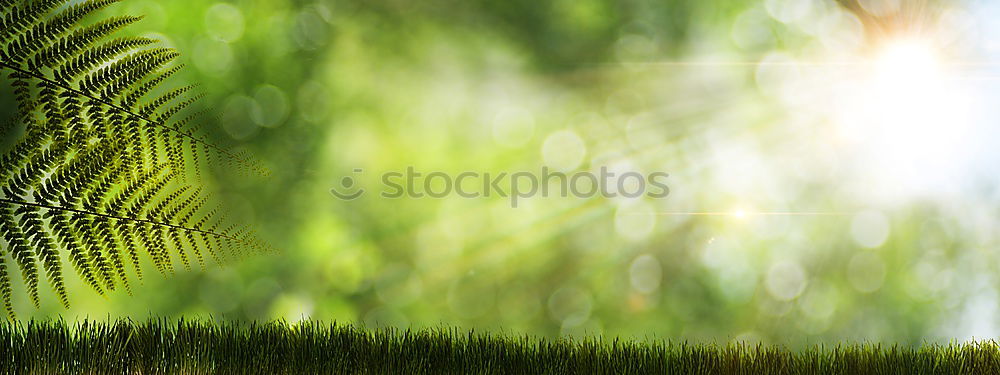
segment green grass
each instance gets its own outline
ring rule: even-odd
[[[817,347],[795,352],[772,346],[727,344],[719,346],[661,342],[602,341],[597,339],[553,340],[483,334],[444,329],[416,331],[372,330],[313,322],[291,325],[282,323],[144,322],[117,321],[112,323],[90,322],[70,326],[59,322],[34,322],[0,325],[0,372],[7,374],[335,374],[411,374],[420,373],[475,374],[647,373],[684,374],[688,373],[869,374],[955,373],[974,374],[1000,373],[1000,347],[993,341],[946,345],[928,345],[917,348],[866,344]]]

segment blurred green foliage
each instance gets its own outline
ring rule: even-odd
[[[786,65],[745,65],[738,62],[838,59],[864,49],[861,22],[833,2],[695,0],[419,1],[129,1],[108,11],[148,16],[130,32],[154,34],[181,51],[186,81],[199,83],[219,121],[205,130],[220,142],[234,142],[257,157],[274,172],[269,178],[237,177],[219,169],[216,189],[242,221],[257,223],[266,239],[283,251],[221,268],[146,281],[132,296],[78,298],[68,313],[53,304],[21,316],[215,316],[235,319],[308,318],[401,327],[447,325],[484,330],[512,330],[540,335],[595,334],[699,340],[758,340],[796,345],[826,340],[867,339],[916,343],[982,332],[981,312],[996,310],[993,256],[995,214],[981,207],[996,200],[989,192],[942,201],[885,190],[861,171],[868,162],[834,139],[829,112],[811,110],[833,103],[798,92],[788,95],[787,78],[794,76],[821,86],[836,79],[826,72]],[[356,201],[339,201],[327,192],[359,167],[358,184],[375,190],[381,172],[414,169],[445,172],[534,170],[553,162],[580,171],[607,165],[624,170],[670,172],[671,197],[660,200],[538,198],[515,210],[503,198],[383,199],[372,193]],[[667,215],[663,212],[729,212],[738,210],[821,212],[825,215]],[[734,64],[685,65],[667,61],[720,61]]]

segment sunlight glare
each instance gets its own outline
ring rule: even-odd
[[[922,191],[937,187],[926,178],[928,171],[954,171],[960,167],[966,130],[971,119],[968,96],[952,75],[931,39],[901,38],[885,42],[873,58],[868,78],[856,83],[853,104],[841,110],[852,111],[850,123],[843,124],[848,130],[850,138],[861,143],[866,149],[867,158],[866,166],[895,188],[906,186]]]

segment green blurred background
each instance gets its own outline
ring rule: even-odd
[[[946,97],[910,76],[891,81],[895,67],[866,64],[889,39],[925,40],[946,58],[981,62],[994,52],[986,19],[1000,13],[987,3],[885,2],[684,0],[448,1],[126,0],[104,14],[143,14],[147,18],[126,32],[155,35],[180,51],[187,68],[178,81],[199,83],[219,121],[204,130],[216,140],[248,151],[274,172],[270,177],[239,177],[219,168],[214,186],[236,219],[255,224],[280,253],[255,256],[235,264],[163,278],[151,272],[131,296],[120,293],[103,299],[82,285],[71,285],[72,307],[66,312],[50,297],[38,311],[26,300],[14,301],[22,317],[213,317],[227,319],[315,319],[399,327],[447,326],[548,336],[593,334],[700,341],[754,340],[793,345],[841,340],[874,340],[909,343],[994,336],[998,333],[997,256],[998,193],[991,140],[989,67],[948,69]],[[390,171],[497,172],[539,169],[543,164],[564,171],[594,171],[604,165],[618,171],[668,172],[671,195],[663,199],[628,199],[536,197],[513,209],[505,198],[378,198],[379,174]],[[351,175],[370,193],[354,201],[340,201],[327,192]],[[880,83],[879,68],[890,73],[887,91],[869,91],[870,78]]]

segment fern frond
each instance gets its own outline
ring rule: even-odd
[[[144,238],[157,245],[146,246],[148,250],[156,251],[153,258],[168,259],[165,243],[178,237],[170,233],[199,235],[218,240],[235,255],[243,255],[246,249],[263,250],[253,237],[251,232],[234,224],[220,231],[217,224],[207,229],[202,229],[196,226],[188,227],[151,219],[161,215],[163,210],[177,202],[178,197],[182,195],[183,191],[179,193],[172,193],[153,206],[145,219],[113,215],[80,209],[0,198],[0,230],[4,230],[4,238],[8,237],[8,231],[21,233],[22,243],[28,244],[26,238],[15,223],[5,221],[23,211],[49,211],[41,217],[53,217],[61,214],[66,216],[73,227],[82,227],[89,231],[100,231],[102,235],[92,236],[85,234],[79,237],[79,241],[91,241],[86,244],[92,247],[86,256],[90,258],[90,268],[96,267],[100,277],[113,286],[114,281],[111,271],[112,265],[108,265],[101,249],[115,247],[99,245],[101,238],[120,238],[110,234],[116,226],[111,222],[120,222],[119,228],[126,226],[141,227],[140,231],[145,231],[147,236],[137,236],[140,240]],[[20,264],[22,259],[34,259],[29,247],[28,252],[20,254],[15,260]],[[183,211],[195,199],[186,199],[179,204],[177,212]],[[169,264],[162,264],[168,269],[172,269]],[[32,270],[21,270],[26,273]],[[182,258],[186,255],[177,254]]]
[[[26,235],[16,222],[16,214],[13,206],[0,207],[0,231],[7,243],[11,257],[20,270],[22,278],[25,283],[29,297],[36,308],[39,306],[38,289],[38,279],[34,253],[30,246]]]
[[[9,82],[17,108],[16,116],[3,124],[3,133],[22,125],[25,133],[0,154],[0,292],[7,315],[13,317],[11,271],[20,275],[31,303],[39,307],[39,279],[44,278],[64,306],[70,305],[61,258],[67,256],[76,276],[100,295],[121,288],[132,294],[131,277],[142,280],[140,258],[147,255],[160,274],[173,274],[175,260],[188,270],[194,262],[205,268],[205,252],[218,263],[254,251],[267,250],[251,232],[227,221],[200,187],[186,184],[189,173],[199,181],[201,164],[211,153],[235,164],[238,169],[257,170],[259,166],[243,153],[235,153],[198,135],[190,126],[201,114],[185,114],[201,96],[191,94],[195,86],[161,88],[180,68],[173,49],[153,47],[155,40],[139,37],[106,38],[142,17],[111,17],[83,27],[79,22],[117,0],[27,0],[22,2],[0,1],[0,77]]]
[[[6,261],[7,255],[5,251],[0,250],[0,298],[2,298],[4,303],[4,309],[8,317],[15,317],[12,301],[12,293],[11,281],[7,271],[7,266]]]
[[[20,215],[20,219],[19,223],[27,235],[28,243],[35,249],[38,256],[38,260],[42,265],[48,279],[60,301],[66,307],[70,306],[62,276],[61,267],[56,244],[48,230],[43,224],[42,217],[39,211],[30,206],[20,206],[15,211]]]
[[[181,69],[184,65],[178,65],[167,70],[155,77],[149,80],[140,86],[135,87],[124,94],[121,103],[125,108],[131,108],[141,114],[145,112],[148,116],[148,112],[135,107],[138,101],[168,78]]]
[[[60,0],[38,0],[34,1],[26,1],[19,5],[15,5],[5,13],[5,16],[0,21],[0,40],[6,44],[6,41],[28,30],[33,24],[37,22],[51,10],[60,4]],[[7,59],[6,54],[2,54],[0,58]]]
[[[32,73],[0,60],[0,66],[14,71],[10,74],[16,78],[14,83],[16,96],[19,102],[19,107],[31,107],[28,95],[29,89],[25,79],[30,78],[59,86],[69,93],[84,97],[92,101],[92,105],[104,105],[115,111],[117,116],[125,116],[131,121],[139,121],[146,122],[149,127],[164,129],[169,132],[173,132],[196,143],[208,151],[214,151],[223,156],[237,168],[242,171],[266,176],[271,173],[259,163],[253,160],[244,152],[235,153],[194,135],[190,132],[184,131],[177,126],[158,121],[148,116],[144,116],[107,100],[60,83],[39,74]],[[18,94],[23,92],[24,100]]]
[[[4,58],[14,61],[23,60],[27,54],[37,51],[42,48],[45,44],[54,42],[59,37],[63,35],[78,22],[91,13],[114,3],[120,0],[101,0],[99,1],[88,1],[84,3],[75,5],[53,17],[47,20],[35,24],[18,38],[7,43],[4,49],[6,53]]]

